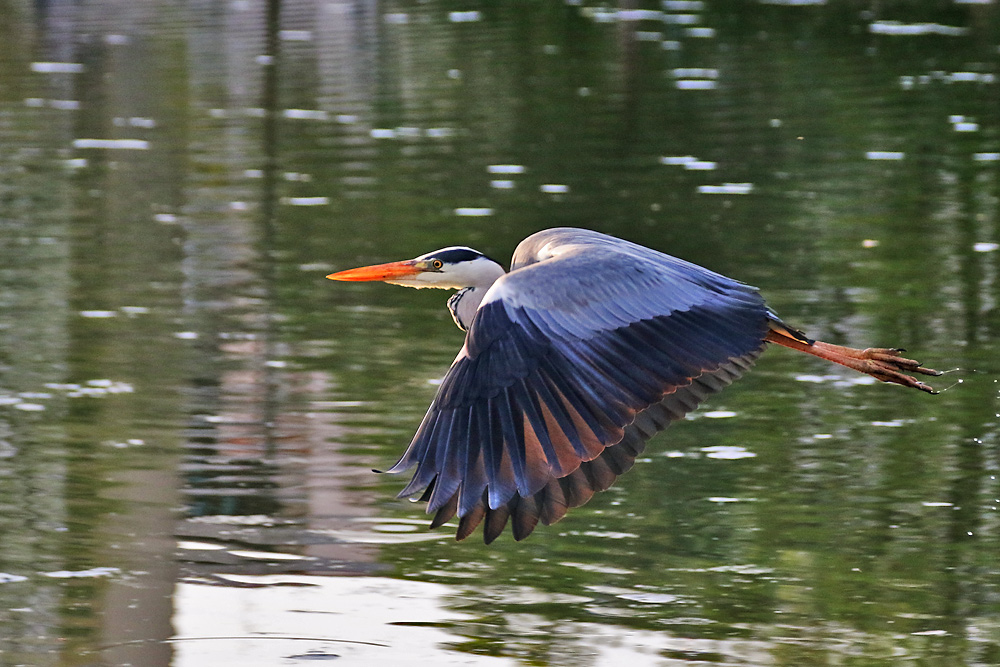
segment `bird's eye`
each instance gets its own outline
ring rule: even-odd
[[[443,262],[440,260],[434,259],[431,264],[434,270],[440,270],[443,266]]]

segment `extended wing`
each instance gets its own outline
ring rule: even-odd
[[[539,520],[548,525],[609,486],[634,463],[648,438],[694,408],[708,395],[722,389],[742,374],[762,350],[770,316],[756,289],[661,253],[597,234],[566,243],[566,230],[551,230],[525,240],[515,256],[515,270],[497,281],[478,310],[463,346],[410,445],[392,472],[417,466],[412,479],[400,496],[423,495],[435,527],[459,515],[458,539],[464,539],[485,519],[484,536],[487,544],[501,533],[510,517],[515,540],[528,536]],[[532,242],[533,254],[525,258],[523,246]]]

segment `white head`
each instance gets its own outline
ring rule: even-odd
[[[506,272],[503,267],[480,252],[467,247],[453,246],[427,253],[414,259],[347,270],[327,275],[328,279],[346,281],[381,281],[391,284],[419,288],[461,289],[466,288],[487,288]]]

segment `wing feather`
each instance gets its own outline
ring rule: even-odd
[[[547,468],[544,475],[532,482],[522,495],[533,494],[548,480],[549,474],[561,477],[563,472],[558,465],[558,455],[543,415],[543,407],[534,391],[528,386],[526,380],[514,384],[517,399],[522,411],[523,426],[525,435],[525,453],[535,459],[527,463],[529,468]]]
[[[430,524],[430,528],[433,529],[440,527],[452,519],[455,515],[458,509],[458,504],[459,498],[458,494],[453,494],[450,500],[436,511],[434,516]]]
[[[564,229],[541,233],[533,244],[546,243],[547,260],[531,262],[515,253],[515,270],[495,283],[472,321],[462,353],[458,355],[408,449],[390,471],[397,472],[416,466],[414,476],[400,496],[424,495],[435,527],[459,516],[458,539],[464,539],[482,523],[485,542],[496,540],[509,520],[515,539],[524,539],[540,521],[549,525],[609,486],[632,467],[648,439],[695,408],[703,399],[727,386],[749,368],[762,349],[770,314],[755,289],[654,251],[622,242],[611,244],[602,235],[567,236]],[[559,246],[560,238],[578,239]]]
[[[491,509],[495,509],[503,505],[517,491],[517,479],[509,449],[511,443],[506,438],[498,413],[502,406],[495,403],[488,406],[488,417],[492,426],[491,439],[486,448],[494,451],[493,455],[498,461],[497,471],[489,477],[490,483],[487,489],[487,504]]]
[[[552,479],[537,496],[538,502],[540,509],[540,521],[547,526],[560,520],[568,510],[568,506],[566,497],[559,479]]]
[[[471,535],[486,515],[486,509],[481,502],[472,508],[460,518],[459,524],[456,535],[457,539],[461,540]]]
[[[524,497],[514,497],[511,508],[511,515],[512,533],[515,540],[521,540],[527,537],[535,528],[540,518],[540,513],[537,500],[534,495]]]
[[[475,458],[469,457],[466,462],[464,475],[461,480],[460,492],[453,495],[460,495],[459,514],[464,516],[477,504],[481,504],[483,496],[487,486],[487,473],[480,450]],[[470,442],[473,438],[480,442],[480,435],[470,430]]]
[[[448,425],[447,434],[442,440],[442,446],[436,450],[435,464],[438,474],[435,480],[434,488],[428,501],[427,512],[434,512],[446,504],[457,491],[462,481],[462,461],[471,449],[479,447],[478,443],[468,442],[467,435],[468,427],[467,411],[457,410],[450,420],[444,420]]]

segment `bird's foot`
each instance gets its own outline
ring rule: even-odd
[[[870,370],[863,371],[881,380],[909,386],[930,393],[937,393],[933,388],[906,373],[914,373],[931,376],[939,376],[944,374],[940,371],[924,367],[918,361],[901,356],[905,350],[898,348],[868,348],[862,351],[862,360],[867,362]]]
[[[897,348],[874,348],[860,349],[831,344],[820,341],[812,341],[797,338],[780,329],[772,329],[766,336],[767,341],[807,353],[867,374],[881,381],[899,384],[933,394],[939,393],[928,385],[912,377],[912,373],[939,377],[943,372],[921,366],[920,362],[900,356],[904,350]]]
[[[903,349],[897,348],[869,348],[861,350],[817,341],[812,345],[816,349],[817,355],[874,377],[880,381],[894,383],[913,388],[933,394],[937,393],[933,388],[908,374],[913,373],[931,376],[941,376],[942,372],[921,366],[920,362],[901,356]]]

